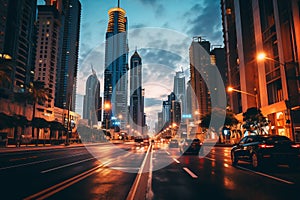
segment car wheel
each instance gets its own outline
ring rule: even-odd
[[[232,151],[231,155],[232,165],[237,165],[238,161],[238,160],[234,153]]]
[[[252,158],[252,167],[256,169],[260,167],[260,165],[258,157],[256,153],[253,153]]]

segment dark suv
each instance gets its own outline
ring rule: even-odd
[[[232,164],[235,165],[237,164],[239,160],[244,161],[250,162],[254,168],[263,167],[265,163],[272,164],[281,163],[287,164],[291,167],[295,167],[299,164],[300,154],[300,145],[293,142],[288,138],[284,136],[274,135],[251,135],[245,137],[241,139],[239,143],[232,148],[231,152],[231,156]]]
[[[180,153],[189,154],[198,155],[202,145],[201,141],[198,139],[184,139],[180,144]]]

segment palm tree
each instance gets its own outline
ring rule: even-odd
[[[202,128],[206,129],[210,128],[214,131],[217,131],[218,136],[220,136],[219,132],[220,130],[220,128],[222,128],[222,130],[227,129],[227,130],[231,130],[234,126],[238,124],[239,122],[235,116],[235,114],[230,110],[226,110],[225,120],[224,123],[223,127],[216,127],[214,127],[213,123],[212,125],[210,124],[212,115],[211,113],[208,113],[201,117],[201,123],[199,124]],[[215,113],[214,117],[218,118],[216,119],[221,119],[224,117],[225,111],[220,109],[214,109]],[[221,141],[221,137],[219,137],[220,142]]]
[[[31,125],[32,125],[32,137],[34,137],[34,133],[35,123],[33,123],[35,118],[36,104],[43,104],[43,103],[48,97],[48,89],[44,88],[44,83],[40,81],[34,81],[34,82],[30,84],[29,91],[29,97],[31,101],[33,104],[33,109]],[[37,142],[39,138],[39,134],[37,134]]]
[[[245,128],[248,132],[258,134],[266,134],[265,130],[263,129],[269,124],[269,120],[262,114],[261,110],[255,107],[251,107],[253,108],[248,108],[246,112],[243,113],[243,128]]]

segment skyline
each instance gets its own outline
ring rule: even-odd
[[[137,47],[137,49],[143,60],[143,85],[145,89],[145,112],[147,116],[147,124],[154,128],[154,123],[157,119],[157,112],[161,111],[162,103],[173,90],[173,80],[175,73],[183,68],[185,72],[187,81],[189,77],[188,47],[191,43],[194,36],[202,36],[213,45],[219,45],[223,46],[223,42],[221,20],[221,10],[219,1],[200,0],[196,1],[185,1],[184,3],[178,0],[172,1],[168,0],[164,1],[135,0],[130,2],[126,1],[120,1],[120,7],[124,9],[128,18],[128,29],[129,35],[128,39],[129,47],[129,58]],[[82,8],[81,27],[79,53],[79,63],[76,108],[76,112],[82,115],[83,101],[83,96],[85,93],[85,86],[87,78],[92,73],[90,65],[93,65],[100,81],[101,93],[103,97],[104,78],[103,74],[104,70],[104,51],[105,33],[107,28],[108,16],[107,12],[110,8],[117,7],[118,1],[102,2],[104,1],[92,1],[81,0]],[[187,41],[183,44],[186,48],[182,50],[185,58],[171,51],[166,51],[166,46],[171,47],[178,44],[178,38],[183,38]],[[157,37],[151,40],[146,37],[142,38],[131,38],[132,35],[136,36],[136,32],[149,34],[147,27],[151,29],[152,36],[159,34],[163,31],[163,36]],[[151,47],[152,49],[144,48],[144,46]],[[41,5],[43,1],[38,0]],[[154,70],[159,67],[161,70]],[[154,46],[157,50],[153,50]]]

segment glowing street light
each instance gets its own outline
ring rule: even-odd
[[[111,106],[109,102],[105,102],[107,103],[104,103],[104,109],[106,112],[106,128],[105,126],[107,132],[108,126],[108,112],[111,108]]]
[[[257,92],[256,94],[252,94],[241,90],[234,89],[234,88],[229,86],[227,89],[227,92],[231,93],[232,92],[236,92],[248,95],[254,97],[255,99],[256,105],[258,109],[258,105]]]

